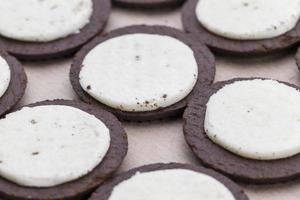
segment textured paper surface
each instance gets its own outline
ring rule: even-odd
[[[144,123],[124,123],[129,139],[129,152],[119,171],[123,171],[145,164],[160,162],[174,162],[189,163],[199,165],[199,163],[189,149],[183,138],[181,119],[175,120],[167,120]],[[251,59],[241,58],[232,58],[217,55],[217,71],[215,81],[225,80],[236,77],[265,77],[272,78],[300,85],[300,76],[295,63],[294,58],[295,50],[285,55]],[[69,71],[71,60],[70,58],[44,62],[28,63],[23,63],[28,76],[28,87],[25,95],[19,105],[22,105],[48,99],[77,99],[69,81]],[[118,8],[114,8],[106,31],[132,24],[159,24],[166,25],[182,29],[179,9],[170,11],[151,11],[151,12],[127,10]],[[300,200],[300,181],[296,182],[269,186],[255,186],[243,185],[251,200]]]

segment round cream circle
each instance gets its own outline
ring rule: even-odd
[[[0,56],[0,98],[2,97],[7,90],[9,86],[11,78],[11,74],[9,65],[8,64],[5,59]]]
[[[295,27],[300,17],[300,0],[289,0],[288,2],[283,0],[205,0],[199,0],[195,10],[198,21],[208,30],[216,34],[227,38],[241,40],[251,40],[275,38],[276,37],[286,33]]]
[[[296,89],[274,80],[266,80],[257,79],[238,81],[227,85],[211,96],[207,104],[205,119],[205,130],[208,137],[214,142],[224,148],[242,157],[260,160],[272,160],[290,157],[300,153],[300,92]]]
[[[70,35],[79,33],[81,28],[88,24],[93,11],[93,5],[92,0],[0,0],[0,35],[9,38],[22,41],[35,42],[47,42],[66,37]]]
[[[87,174],[95,168],[102,160],[108,151],[110,144],[110,138],[109,129],[98,119],[94,116],[74,107],[58,105],[47,105],[49,106],[26,107],[13,113],[7,115],[6,118],[0,120],[0,175],[8,180],[23,186],[34,187],[49,187],[54,186],[75,180]]]
[[[233,200],[235,199],[230,191],[221,183],[217,180],[210,176],[201,173],[183,169],[171,169],[169,170],[162,170],[142,173],[138,173],[126,180],[122,182],[115,186],[108,200],[121,200],[125,199],[136,200],[183,200],[197,200],[201,199],[210,200]]]
[[[185,98],[192,90],[196,83],[198,74],[198,66],[191,48],[179,40],[169,36],[137,33],[116,37],[101,43],[92,49],[86,56],[83,61],[83,66],[79,75],[81,87],[90,95],[100,102],[113,108],[131,112],[151,111],[170,106]]]

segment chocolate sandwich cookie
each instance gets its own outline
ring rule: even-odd
[[[144,9],[151,8],[165,8],[178,6],[184,2],[184,0],[114,0],[113,2],[117,5],[118,5],[131,8],[146,8]]]
[[[97,105],[115,114],[121,119],[125,120],[140,121],[159,119],[178,115],[182,113],[195,88],[212,83],[215,72],[215,61],[214,57],[206,47],[193,39],[193,37],[173,28],[161,26],[151,26],[139,25],[118,29],[95,39],[81,49],[74,58],[71,68],[70,75],[70,80],[75,91],[83,102]]]
[[[299,136],[300,126],[299,122],[300,106],[300,94],[299,87],[290,84],[269,79],[255,78],[249,79],[235,79],[217,83],[199,91],[190,102],[184,114],[184,130],[185,138],[192,150],[205,166],[209,166],[229,176],[238,181],[254,183],[273,183],[290,180],[295,178],[300,177],[300,140]]]
[[[196,167],[191,165],[172,163],[168,164],[153,164],[140,167],[121,174],[109,181],[108,181],[92,194],[89,200],[110,200],[133,199],[140,199],[149,200],[153,199],[194,200],[204,198],[208,200],[212,199],[225,200],[248,200],[247,197],[239,186],[224,176],[212,170],[202,167]]]
[[[187,32],[195,34],[198,39],[206,44],[215,51],[228,54],[248,56],[268,54],[278,52],[292,47],[300,41],[300,0],[293,0],[288,3],[280,0],[256,1],[248,1],[232,0],[228,1],[216,0],[188,0],[184,6],[182,12],[182,19],[184,27]]]
[[[51,0],[49,1],[31,0],[25,1],[19,0],[1,1],[0,16],[0,49],[3,49],[16,56],[17,58],[30,60],[47,59],[64,56],[74,52],[97,34],[103,30],[110,12],[111,4],[109,0],[75,0],[71,1],[67,0],[55,1]]]
[[[0,116],[1,116],[7,112],[11,109],[12,109],[23,96],[24,95],[27,83],[27,78],[23,68],[19,62],[13,57],[7,54],[6,52],[0,51]]]
[[[23,200],[56,200],[60,199],[77,200],[85,199],[90,193],[106,179],[111,176],[121,163],[125,156],[127,151],[127,139],[126,134],[120,123],[112,114],[93,106],[79,102],[63,100],[57,100],[53,101],[45,101],[25,106],[5,116],[5,118],[0,120],[0,140],[3,141],[0,147],[0,199]]]

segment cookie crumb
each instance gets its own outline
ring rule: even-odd
[[[140,56],[138,55],[136,55],[135,58],[136,61],[140,61]]]
[[[33,119],[29,122],[32,124],[37,124],[37,121]]]
[[[53,10],[59,7],[57,6],[59,5],[54,5],[49,9]]]

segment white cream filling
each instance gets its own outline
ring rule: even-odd
[[[82,69],[80,73],[80,83],[83,89],[89,94],[102,103],[114,108],[126,111],[133,112],[150,111],[169,106],[178,102],[186,97],[192,90],[197,81],[198,71],[198,67],[192,49],[182,42],[169,36],[137,33],[137,34],[124,35],[110,39],[98,45],[91,50],[84,59]]]
[[[93,11],[93,5],[92,0],[0,0],[0,35],[9,38],[22,41],[37,42],[47,42],[66,37],[79,32],[81,28],[88,24]]]
[[[225,86],[209,98],[207,105],[205,120],[205,129],[209,138],[216,143],[226,149],[242,157],[261,160],[271,160],[283,158],[287,158],[300,153],[300,92],[294,88],[288,86],[273,80],[263,80],[258,79],[254,80],[237,81],[231,84]]]
[[[190,170],[180,169],[172,169],[168,170],[162,170],[142,173],[138,173],[126,180],[122,182],[115,186],[108,200],[122,200],[126,199],[135,200],[197,200],[201,199],[210,200],[233,200],[235,199],[230,191],[221,183],[217,180],[212,177],[205,174],[195,172]]]
[[[9,86],[11,78],[11,73],[10,68],[8,64],[5,59],[0,56],[0,98],[2,97],[7,90]]]
[[[199,0],[195,10],[199,22],[208,30],[216,34],[227,38],[241,40],[252,40],[273,38],[281,35],[293,29],[297,23],[300,17],[300,0],[291,0],[287,1],[281,0],[207,0]]]
[[[96,117],[74,107],[57,105],[50,105],[46,106],[41,106],[30,108],[26,107],[19,111],[7,115],[5,119],[0,119],[0,175],[5,178],[13,182],[23,186],[42,187],[49,187],[54,186],[75,180],[87,174],[95,168],[102,160],[108,151],[110,144],[110,138],[109,129]]]

